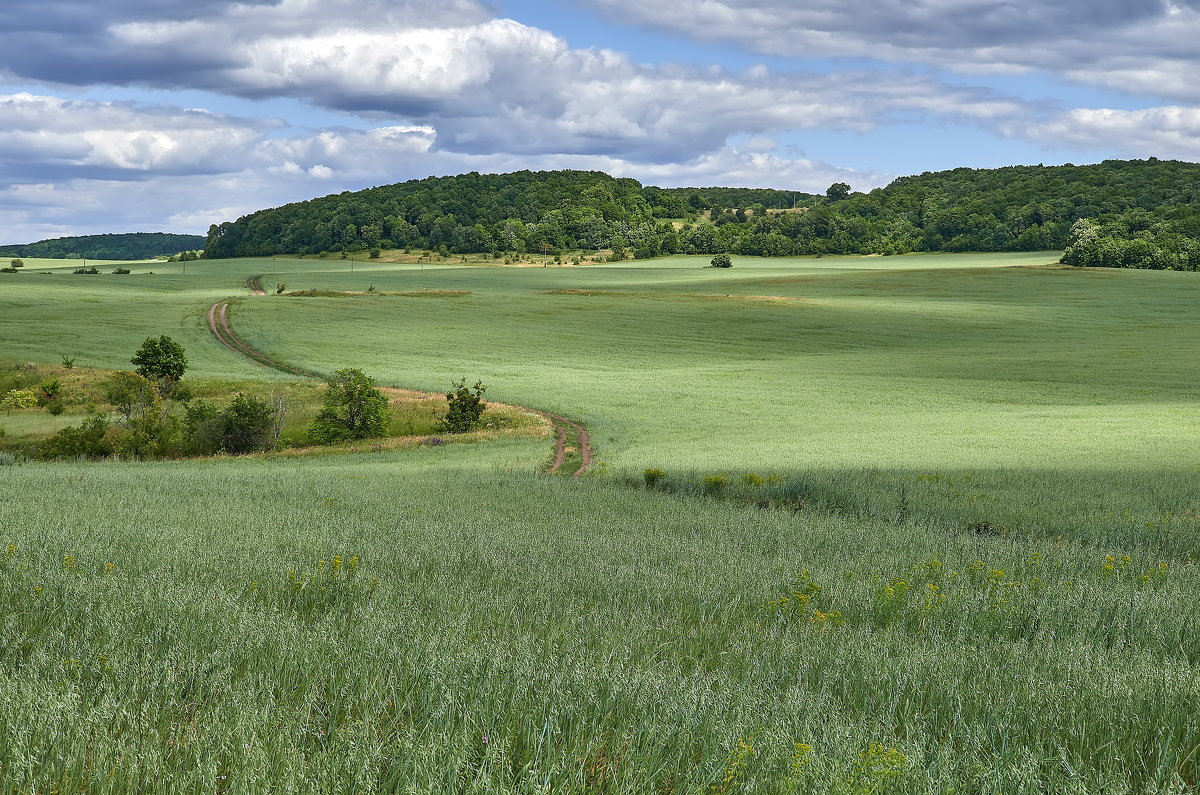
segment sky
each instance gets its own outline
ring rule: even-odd
[[[0,6],[0,245],[71,235],[143,231],[205,234],[210,225],[282,203],[433,175],[566,168],[600,170],[662,186],[750,186],[821,192],[834,181],[867,191],[899,176],[958,167],[1097,162],[1109,158],[1200,159],[1200,0],[672,0],[123,0],[4,0]]]

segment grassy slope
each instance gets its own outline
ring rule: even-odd
[[[1185,274],[996,270],[1023,258],[911,257],[738,262],[732,272],[701,270],[688,258],[600,268],[515,270],[379,266],[350,276],[345,262],[275,262],[291,289],[469,289],[467,298],[252,299],[238,304],[234,320],[245,337],[278,355],[327,369],[355,364],[403,385],[437,388],[461,374],[493,384],[489,395],[587,418],[611,468],[783,473],[786,483],[729,488],[790,504],[808,496],[840,510],[764,511],[599,482],[569,483],[528,477],[548,450],[535,441],[335,459],[110,466],[33,465],[7,470],[0,522],[15,550],[0,591],[7,604],[0,699],[5,786],[147,781],[167,770],[201,788],[246,789],[259,770],[287,789],[352,791],[404,783],[415,791],[592,790],[694,792],[742,779],[762,792],[803,791],[1159,792],[1200,775],[1197,677],[1196,470],[1197,282]],[[63,277],[51,291],[21,277],[21,292],[0,294],[0,316],[29,332],[3,334],[0,355],[55,362],[66,327],[91,326],[75,339],[100,366],[115,366],[148,333],[180,333],[200,370],[212,375],[248,368],[205,341],[199,310],[271,261],[189,264],[189,274],[118,283],[118,277]],[[360,555],[375,590],[340,579],[296,591],[289,579],[336,555]],[[1002,525],[1010,515],[1041,528],[1037,538],[969,530],[982,518]],[[824,590],[780,604],[801,569]],[[723,295],[802,297],[804,301],[713,300]],[[623,295],[546,294],[552,290],[607,291]]]

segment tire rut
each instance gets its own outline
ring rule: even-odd
[[[233,352],[262,366],[288,374],[316,380],[325,380],[325,375],[283,363],[254,348],[240,338],[232,329],[229,319],[229,311],[232,301],[227,299],[214,304],[207,310],[207,321],[209,330],[219,343]],[[572,434],[577,440],[581,464],[571,477],[580,477],[590,468],[593,454],[588,431],[583,424],[559,415],[535,409],[526,409],[549,421],[556,431],[555,460],[545,474],[552,475],[558,474],[566,462],[568,442]],[[245,280],[247,288],[254,295],[264,295],[257,277]]]

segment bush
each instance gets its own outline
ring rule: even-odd
[[[644,470],[644,482],[647,488],[654,488],[662,481],[666,479],[668,473],[659,469],[652,468]]]
[[[732,268],[732,262],[731,257],[727,254],[719,254],[711,259],[709,267],[716,268]]]
[[[216,406],[200,399],[188,405],[185,410],[184,425],[184,449],[187,454],[203,456],[217,454],[221,449],[222,426],[220,412]]]
[[[272,406],[265,401],[238,393],[230,405],[220,416],[219,421],[221,445],[226,452],[237,454],[272,449],[278,444],[276,413]]]
[[[487,404],[482,399],[482,395],[486,388],[481,382],[477,381],[474,387],[467,388],[464,379],[452,385],[452,391],[446,393],[448,404],[448,411],[439,421],[439,429],[448,433],[467,433],[477,428]]]
[[[127,275],[131,273],[130,269],[118,267],[112,271],[113,274],[118,275]]]
[[[286,283],[282,282],[278,282],[276,286],[275,293],[277,295],[283,294],[287,287]]]
[[[715,475],[713,476],[707,476],[703,479],[704,493],[710,496],[714,496],[721,493],[725,489],[728,484],[728,480],[725,476]]]
[[[92,275],[99,274],[100,270],[95,267],[89,267],[87,268],[83,268],[75,269],[72,273],[79,275]]]
[[[39,452],[42,458],[51,459],[99,458],[109,456],[114,450],[108,438],[109,422],[102,414],[96,414],[85,420],[81,426],[64,428],[42,445]]]
[[[356,369],[344,369],[336,372],[328,382],[323,407],[310,427],[308,433],[313,440],[324,443],[384,436],[390,423],[389,401],[374,385],[373,379]]]
[[[17,269],[10,267],[3,267],[5,268],[0,268],[0,272],[9,273],[18,273]]]
[[[38,396],[36,392],[27,390],[13,389],[8,392],[0,401],[0,407],[8,412],[15,410],[25,409],[34,407],[38,405]]]
[[[15,258],[10,261],[10,268],[14,269],[18,269],[24,267],[24,264],[22,260],[18,258]]]
[[[372,248],[369,253],[369,258],[374,259],[379,259],[381,255],[381,250],[378,248]]]

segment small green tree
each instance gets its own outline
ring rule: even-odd
[[[152,337],[147,338],[135,353],[131,361],[136,367],[137,373],[147,379],[156,383],[161,394],[168,396],[182,377],[187,368],[187,362],[184,347],[164,334],[156,339]]]
[[[24,267],[24,264],[22,260],[17,258],[15,258],[10,261],[10,267],[15,269]]]
[[[226,452],[236,454],[270,449],[276,446],[279,440],[274,431],[277,427],[275,411],[266,401],[238,393],[219,418],[221,445]]]
[[[487,387],[478,381],[473,387],[466,387],[465,378],[452,385],[452,390],[446,393],[448,408],[447,413],[439,421],[439,429],[448,433],[467,433],[477,428],[487,404],[481,398]]]
[[[374,380],[357,369],[345,369],[336,372],[330,380],[324,398],[324,404],[308,431],[310,437],[321,444],[346,440],[380,437],[386,435],[390,422],[389,401],[374,385]]]
[[[716,268],[732,268],[732,262],[731,257],[727,254],[719,254],[711,259],[709,267]]]

